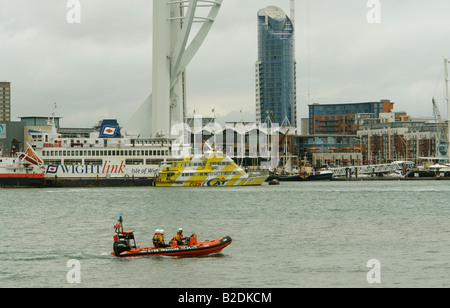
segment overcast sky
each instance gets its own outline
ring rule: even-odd
[[[68,24],[66,17],[68,10],[66,0],[0,0],[0,81],[10,81],[12,85],[12,116],[14,121],[21,116],[47,116],[52,113],[53,102],[57,103],[56,115],[62,117],[62,127],[91,127],[103,118],[118,118],[123,125],[152,91],[152,0],[119,1],[115,0],[81,0],[81,24]],[[298,108],[299,118],[308,117],[308,88],[311,94],[309,102],[322,104],[375,101],[390,99],[395,102],[395,111],[405,111],[414,117],[432,117],[431,99],[435,95],[445,119],[447,111],[444,101],[444,57],[450,58],[450,0],[381,0],[381,24],[371,24],[366,20],[371,8],[367,7],[368,0],[311,0],[310,27],[308,32],[308,0],[296,0],[296,33]],[[195,109],[199,113],[209,117],[214,106],[218,117],[234,116],[234,120],[240,120],[239,111],[243,110],[244,120],[254,120],[255,104],[255,63],[257,59],[257,11],[269,5],[277,5],[289,14],[289,0],[224,0],[217,19],[203,45],[188,67],[187,96],[189,114]]]

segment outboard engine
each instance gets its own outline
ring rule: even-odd
[[[115,255],[118,256],[123,252],[126,251],[130,250],[132,248],[128,245],[127,241],[123,240],[117,240],[119,241],[114,241],[113,250]]]
[[[113,236],[114,240],[113,249],[115,256],[118,256],[125,251],[128,251],[132,249],[130,248],[136,248],[136,245],[134,235],[134,231],[123,231],[123,220],[121,215],[118,221],[120,222],[114,226],[116,234],[116,235]],[[132,240],[134,245],[130,245]]]

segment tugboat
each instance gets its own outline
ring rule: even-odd
[[[131,257],[154,256],[188,257],[194,257],[210,255],[221,252],[225,247],[231,244],[232,240],[229,236],[223,237],[217,239],[200,242],[197,241],[197,237],[195,233],[186,239],[184,244],[178,245],[177,241],[173,240],[170,242],[169,247],[162,248],[158,248],[154,246],[141,247],[137,247],[134,235],[134,231],[124,231],[123,226],[123,220],[121,215],[117,223],[114,227],[115,231],[113,249],[112,255],[120,258]]]

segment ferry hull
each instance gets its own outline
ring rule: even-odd
[[[43,174],[0,174],[0,187],[3,188],[40,188],[45,187],[45,180]]]
[[[262,176],[260,177],[255,177],[231,179],[219,179],[191,180],[185,181],[163,182],[155,180],[154,186],[159,187],[215,187],[238,186],[260,186],[264,183],[268,176]]]

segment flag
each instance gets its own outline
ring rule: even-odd
[[[114,136],[116,132],[117,128],[115,127],[109,126],[105,126],[103,129],[102,134],[106,136]]]
[[[103,120],[101,126],[99,136],[99,138],[121,138],[120,128],[118,123],[117,120],[112,119],[110,120]]]
[[[56,174],[58,170],[58,167],[60,166],[54,165],[48,165],[47,168],[46,173],[49,174]]]

